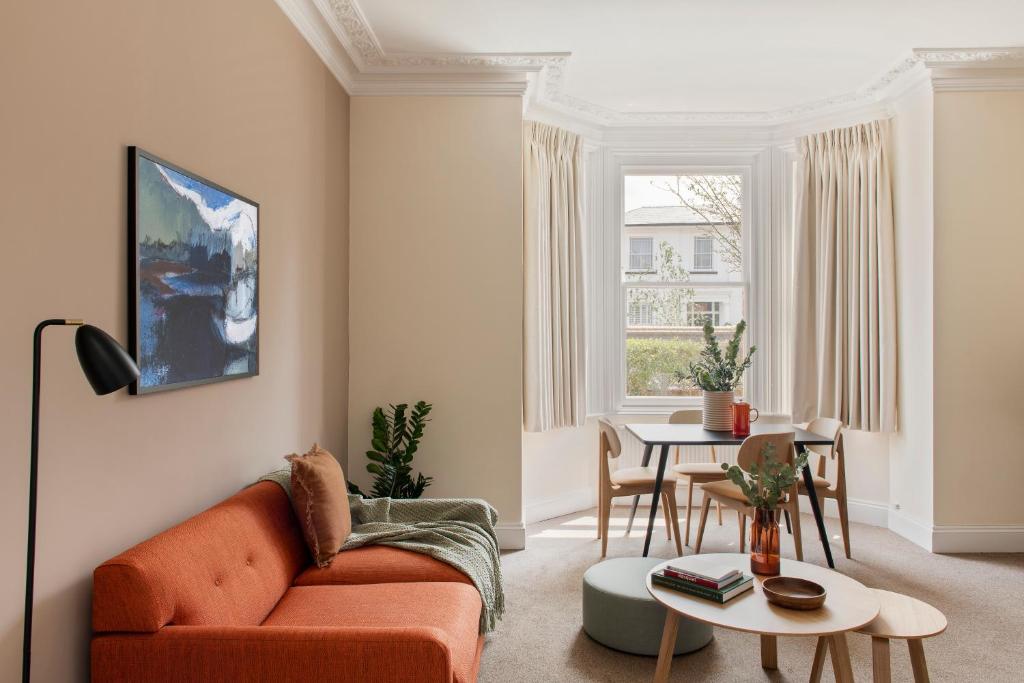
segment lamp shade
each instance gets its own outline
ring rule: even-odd
[[[75,343],[79,361],[85,375],[96,394],[101,395],[110,393],[126,386],[137,379],[140,373],[136,363],[120,344],[104,331],[91,325],[86,324],[80,326],[76,332]]]

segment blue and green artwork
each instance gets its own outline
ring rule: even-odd
[[[134,353],[141,372],[135,391],[142,393],[258,374],[258,204],[132,147],[134,178],[134,211],[130,211],[136,259],[134,278]]]

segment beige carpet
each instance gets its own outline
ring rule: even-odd
[[[1024,555],[932,555],[887,530],[856,524],[851,527],[853,560],[844,559],[840,537],[832,536],[837,569],[868,585],[906,593],[933,604],[945,613],[950,623],[947,632],[924,643],[932,681],[1024,681]],[[532,681],[651,681],[656,660],[617,652],[591,641],[581,629],[581,576],[600,557],[594,510],[530,526],[527,532],[528,549],[502,555],[508,612],[497,630],[489,636],[482,658],[480,682]],[[757,636],[716,629],[713,643],[695,653],[674,658],[672,681],[807,681],[814,649],[814,639],[779,638],[779,671],[769,673],[761,669]],[[638,521],[630,538],[623,538],[626,510],[620,506],[614,511],[608,557],[636,556],[642,553],[644,523]],[[727,514],[725,527],[709,523],[704,549],[708,552],[737,552],[738,531],[734,514]],[[856,680],[871,681],[870,640],[853,634],[849,639]],[[810,515],[803,515],[805,560],[825,564]],[[906,645],[892,642],[893,681],[912,681]],[[651,556],[675,557],[674,545],[665,540],[664,527],[658,527],[652,545]],[[783,535],[783,556],[793,558],[792,537]],[[834,680],[829,662],[822,680]],[[837,520],[827,520],[832,534],[838,532]]]

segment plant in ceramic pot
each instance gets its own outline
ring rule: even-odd
[[[792,464],[775,459],[774,446],[769,443],[761,451],[760,464],[754,464],[748,473],[736,465],[722,464],[728,478],[741,489],[749,504],[755,509],[755,515],[751,528],[750,546],[751,556],[751,572],[763,575],[778,575],[780,571],[780,531],[777,516],[777,505],[794,485],[801,470],[807,463],[807,452],[799,453]]]
[[[687,368],[676,372],[677,380],[689,382],[703,391],[703,425],[706,430],[725,431],[732,429],[732,415],[731,408],[735,395],[735,389],[739,384],[745,370],[750,367],[752,358],[757,346],[751,346],[744,358],[740,356],[742,336],[747,324],[742,320],[737,324],[733,335],[723,351],[716,338],[714,327],[707,317],[703,326],[704,346],[697,360],[689,364]]]

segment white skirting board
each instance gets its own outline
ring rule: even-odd
[[[517,523],[497,524],[495,528],[499,549],[504,550],[523,550],[526,546],[526,533],[525,524],[521,522],[515,522]]]
[[[596,492],[595,488],[581,488],[567,491],[560,495],[544,499],[527,502],[524,507],[524,519],[527,524],[543,521],[578,512],[589,510],[597,506]]]
[[[944,554],[969,553],[991,553],[1024,552],[1024,525],[937,525],[932,528],[932,552]]]
[[[929,525],[896,512],[890,515],[889,529],[925,549],[940,554],[979,553],[1012,553],[1024,552],[1024,525]]]
[[[928,551],[932,551],[932,527],[895,510],[890,512],[888,528],[895,533]]]

